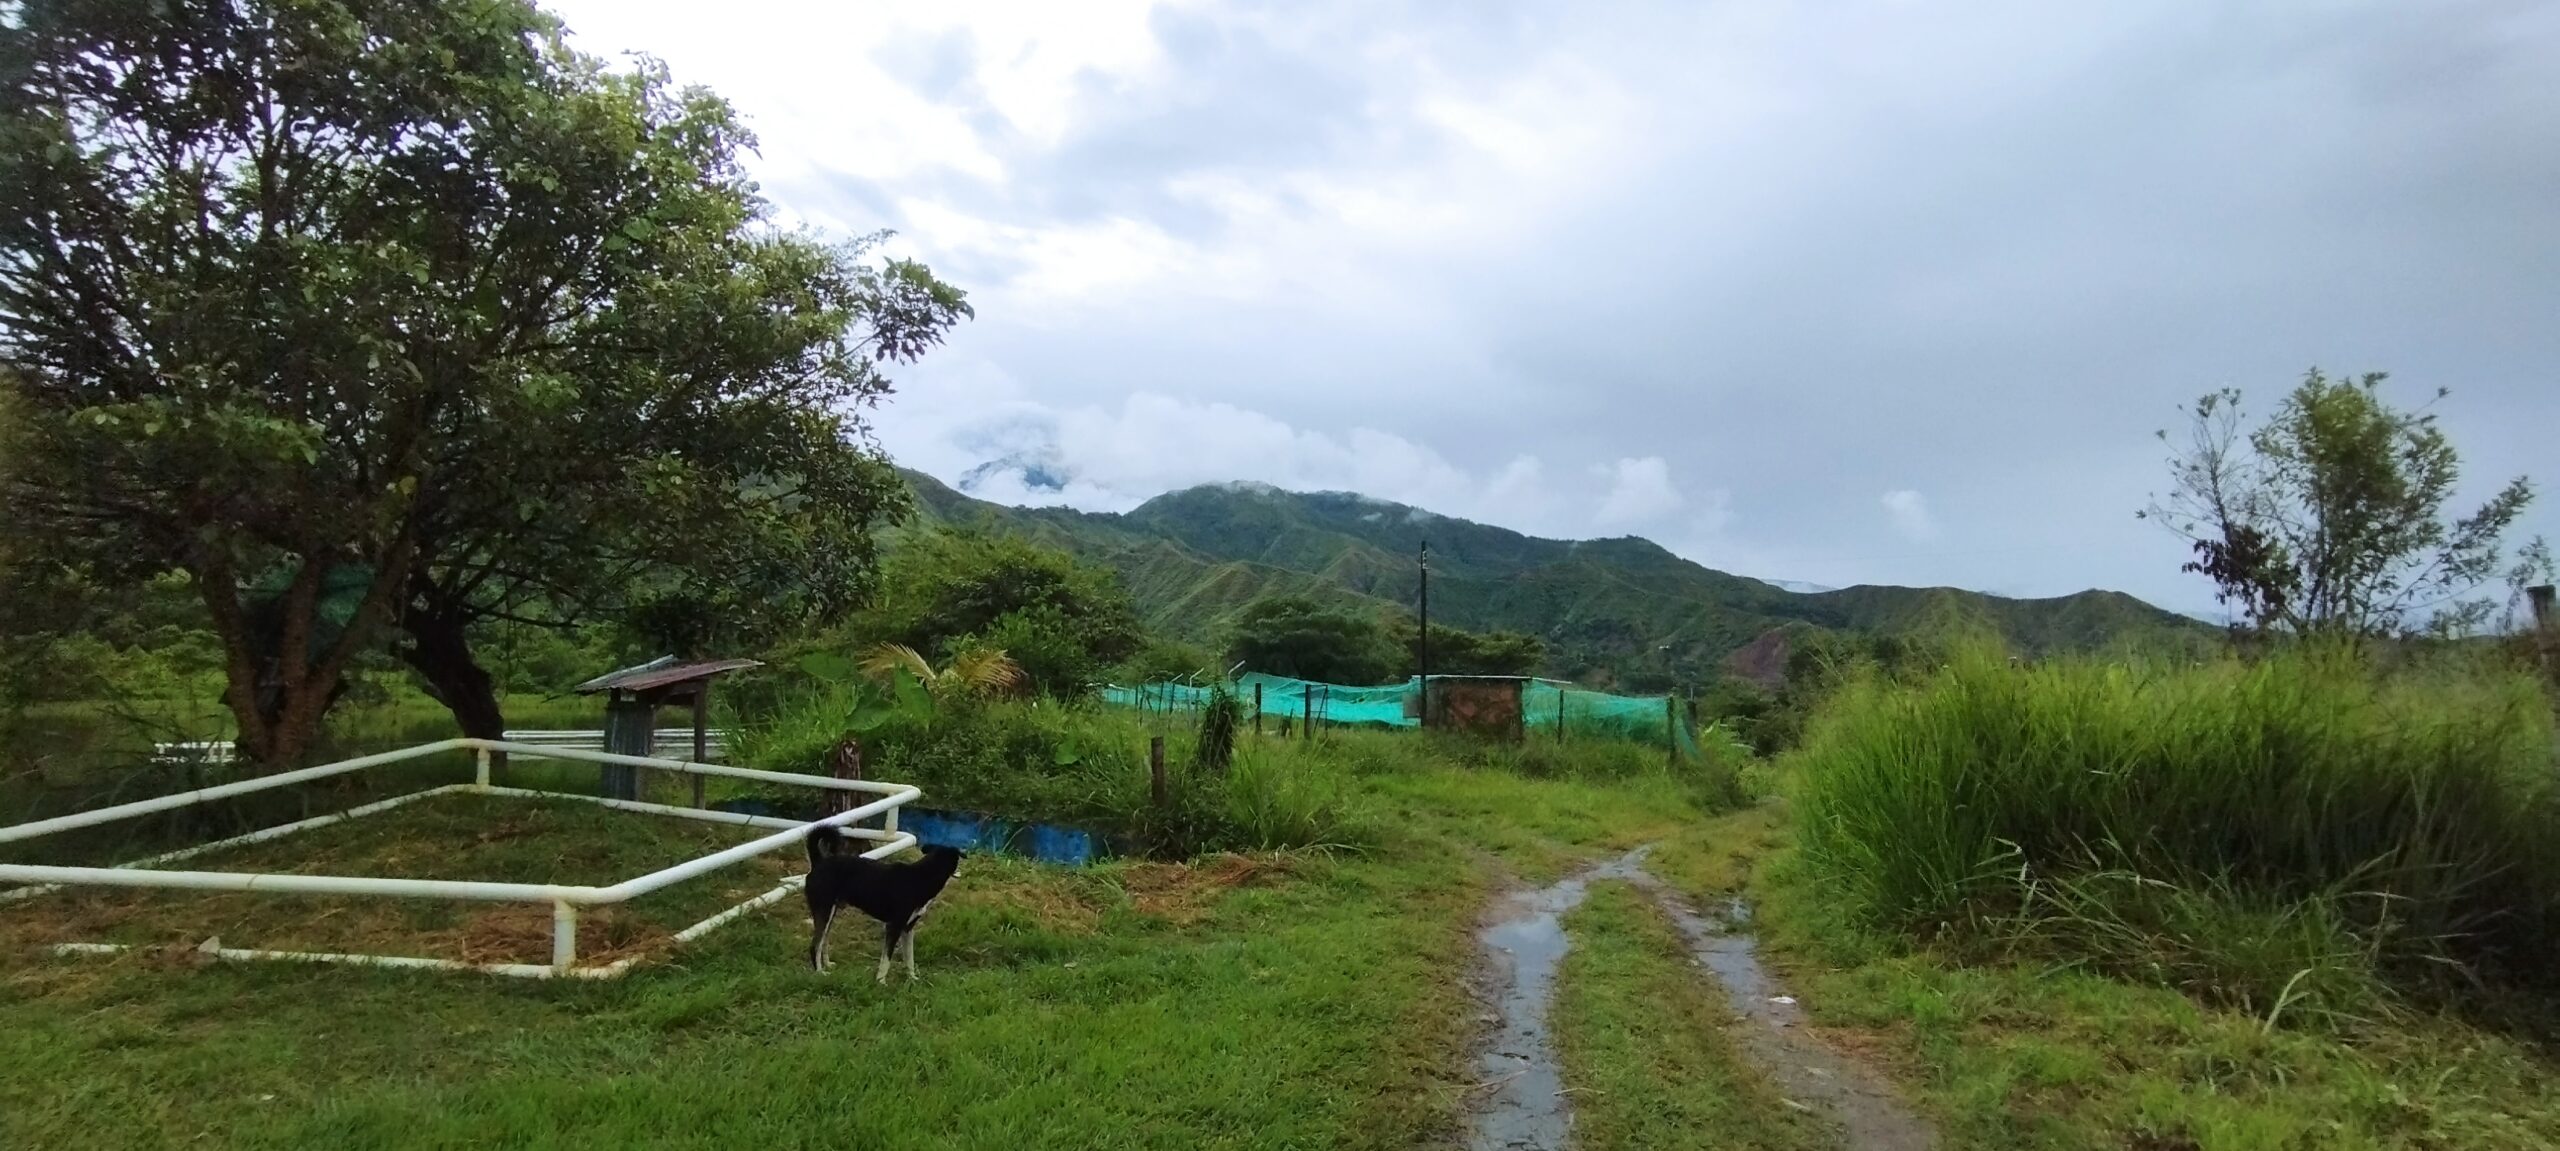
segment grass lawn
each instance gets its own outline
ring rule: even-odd
[[[608,886],[770,833],[759,829],[620,812],[577,801],[447,794],[363,818],[167,865],[191,870],[348,875]],[[551,910],[534,904],[276,896],[68,888],[0,921],[0,939],[31,946],[69,940],[186,947],[215,936],[231,947],[411,955],[479,962],[549,962]],[[794,851],[766,855],[616,906],[581,911],[580,961],[597,962],[663,947],[672,932],[766,890],[797,871]]]
[[[2069,972],[1968,967],[1841,931],[1786,874],[1784,811],[1773,804],[1709,820],[1668,780],[1589,783],[1448,766],[1378,739],[1340,742],[1346,772],[1384,837],[1365,851],[1207,856],[1185,865],[1124,861],[1073,870],[974,856],[918,941],[919,982],[874,986],[867,933],[839,934],[837,971],[817,977],[800,962],[807,926],[793,905],[761,912],[604,984],[262,964],[192,965],[180,954],[58,961],[40,946],[63,936],[188,943],[217,932],[231,946],[338,946],[479,958],[500,942],[540,958],[542,930],[424,904],[261,897],[55,896],[0,913],[0,1147],[329,1146],[1415,1147],[1455,1143],[1467,1113],[1481,1009],[1466,989],[1485,905],[1505,883],[1544,883],[1635,844],[1658,843],[1647,868],[1692,893],[1746,890],[1761,903],[1765,954],[1831,1040],[1892,1070],[1957,1148],[2522,1148],[2560,1145],[2560,1089],[2548,1059],[2514,1040],[2432,1018],[2344,1036],[2279,1029],[2160,990]],[[1553,1016],[1584,1147],[1825,1147],[1828,1129],[1785,1107],[1737,1056],[1721,991],[1701,979],[1658,909],[1623,886],[1602,882],[1574,914]],[[504,879],[616,880],[738,840],[741,830],[557,804],[458,796],[253,848],[207,864]],[[765,868],[683,886],[602,920],[600,947],[639,947],[788,870],[787,852]]]
[[[1377,783],[1379,803],[1412,818],[1385,846],[1359,853],[1207,857],[1187,865],[1121,861],[1076,871],[974,856],[918,941],[919,982],[873,985],[866,934],[838,935],[839,969],[822,978],[801,965],[806,920],[789,906],[750,916],[619,981],[558,983],[269,964],[192,965],[143,952],[112,960],[52,960],[36,947],[77,925],[91,938],[187,940],[218,931],[229,946],[355,945],[419,953],[469,941],[469,926],[430,905],[269,897],[192,901],[126,896],[54,896],[0,915],[0,1147],[295,1146],[798,1145],[817,1131],[830,1144],[908,1147],[1405,1147],[1455,1136],[1474,1015],[1459,975],[1474,962],[1473,928],[1497,871],[1538,872],[1695,818],[1657,795],[1453,770],[1423,770]],[[255,847],[203,864],[507,879],[619,879],[739,837],[733,829],[557,804],[456,796]],[[703,909],[679,905],[636,916],[644,927],[687,922]]]

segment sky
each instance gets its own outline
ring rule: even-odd
[[[1952,585],[2025,596],[2114,587],[2180,610],[2211,611],[2210,587],[2178,570],[2185,543],[2133,514],[2165,485],[2163,430],[2202,392],[2236,386],[2263,413],[2308,369],[2390,372],[2400,400],[2428,401],[2464,454],[2466,508],[2518,473],[2560,484],[2560,5],[2535,2],[2106,3],[1584,3],[1079,0],[1075,3],[554,0],[582,51],[647,54],[735,103],[761,141],[752,169],[783,220],[842,239],[892,229],[890,247],[969,291],[977,316],[899,380],[876,430],[897,460],[998,501],[1121,511],[1166,490],[1229,480],[1355,492],[1555,538],[1643,535],[1711,568],[1818,584]],[[2520,531],[2560,537],[2560,492],[2549,492]]]

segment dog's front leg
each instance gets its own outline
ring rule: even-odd
[[[884,924],[884,933],[881,952],[875,974],[875,982],[882,985],[886,984],[889,971],[903,933],[900,924]]]

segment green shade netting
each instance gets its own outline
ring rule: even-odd
[[[1675,742],[1684,756],[1695,757],[1700,749],[1686,723],[1672,723],[1673,709],[1666,696],[1632,697],[1578,688],[1545,680],[1529,680],[1523,687],[1524,720],[1529,729],[1553,732],[1560,723],[1568,736],[1583,734]],[[1351,686],[1250,672],[1236,679],[1232,689],[1251,708],[1259,687],[1260,711],[1273,717],[1312,717],[1325,723],[1410,728],[1419,724],[1419,678],[1378,686]],[[1132,686],[1106,685],[1103,694],[1107,703],[1158,711],[1191,711],[1204,707],[1212,690],[1207,684],[1160,682]]]

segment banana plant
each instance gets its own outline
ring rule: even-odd
[[[935,711],[935,699],[928,686],[905,668],[895,668],[886,677],[866,677],[863,666],[837,652],[816,652],[802,657],[798,662],[801,670],[812,678],[842,692],[850,698],[850,709],[844,721],[850,731],[867,733],[893,720],[930,721]]]

